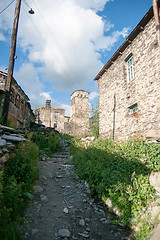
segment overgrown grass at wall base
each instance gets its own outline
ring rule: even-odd
[[[135,139],[120,143],[116,143],[107,139],[103,140],[99,139],[91,144],[87,149],[84,149],[81,143],[77,141],[73,141],[70,154],[74,156],[73,161],[77,168],[77,172],[80,178],[86,180],[89,184],[92,195],[96,195],[105,202],[108,198],[112,201],[112,206],[117,208],[120,216],[120,221],[125,224],[135,225],[139,225],[142,230],[145,225],[146,235],[143,230],[143,234],[137,233],[137,239],[147,239],[147,234],[152,227],[150,223],[150,216],[142,223],[141,217],[149,204],[154,201],[156,197],[154,188],[149,183],[148,177],[151,171],[160,171],[160,149],[158,144],[149,144],[143,140]]]
[[[29,136],[28,136],[30,140],[37,144],[37,145],[40,149],[45,151],[46,154],[50,155],[55,152],[61,149],[60,140],[59,136],[54,133],[55,132],[48,133],[48,136],[42,135],[43,134],[36,132],[32,132],[34,133],[29,134]]]
[[[36,165],[38,158],[37,159],[38,153],[38,147],[33,143],[26,142],[20,145],[15,154],[13,154],[9,158],[5,165],[4,171],[0,173],[0,239],[6,240],[19,239],[19,236],[17,230],[17,226],[24,221],[23,215],[23,211],[26,206],[28,202],[32,197],[31,193],[32,187],[35,181],[38,177],[38,169]]]

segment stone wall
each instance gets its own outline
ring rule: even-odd
[[[9,110],[8,114],[8,118],[11,119],[13,126],[16,127],[21,128],[30,127],[30,123],[33,122],[34,122],[34,117],[33,112],[29,103],[29,98],[17,83],[15,79],[13,77],[12,80],[12,84],[10,94]],[[1,71],[0,72],[0,117],[2,117],[3,111],[4,99],[6,88],[7,74]],[[32,117],[30,119],[28,116],[28,115]]]
[[[15,129],[4,126],[0,124],[0,172],[3,168],[5,163],[8,159],[10,154],[15,152],[20,142],[29,141],[26,138],[25,131],[16,131]]]
[[[66,117],[65,114],[65,110],[61,108],[55,108],[51,107],[51,100],[47,100],[46,102],[46,106],[45,107],[41,107],[35,110],[35,122],[38,124],[43,125],[47,127],[51,127],[60,132],[64,133],[68,133],[66,128],[68,128],[68,125],[67,125],[69,117]]]
[[[148,137],[152,136],[155,137],[160,137],[160,47],[157,38],[154,16],[151,19],[138,34],[111,65],[108,69],[106,69],[98,81],[99,91],[99,130],[101,136],[114,137],[117,139],[122,139],[133,136],[142,135]],[[128,83],[127,78],[127,72],[126,59],[131,53],[133,57],[134,75],[134,79]],[[131,113],[131,109],[134,104],[137,104],[138,109]]]
[[[71,117],[70,122],[72,123],[73,129],[73,134],[76,135],[87,135],[89,130],[89,114],[88,103],[88,99],[89,93],[83,90],[78,90],[74,92],[73,92],[71,96]]]

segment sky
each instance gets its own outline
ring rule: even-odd
[[[89,103],[93,103],[98,96],[98,84],[94,79],[98,73],[124,41],[126,38],[143,17],[152,5],[152,0],[46,0],[22,0],[19,24],[18,29],[18,37],[17,41],[15,66],[13,75],[18,83],[28,96],[33,110],[39,107],[44,106],[47,99],[51,99],[52,107],[63,107],[67,116],[69,116],[71,103],[70,96],[74,90],[84,90],[89,92]],[[15,5],[15,0],[5,11],[1,12],[7,5],[11,3],[11,0],[0,0],[0,71],[7,72],[10,50],[10,45]],[[36,13],[32,15],[28,13],[31,7]]]

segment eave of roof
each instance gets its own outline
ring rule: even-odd
[[[120,55],[122,55],[122,53],[127,47],[137,36],[143,30],[146,25],[152,18],[154,14],[153,13],[153,5],[138,24],[133,30],[123,43],[110,59],[99,72],[95,78],[93,79],[97,81],[99,80],[99,79],[104,73],[113,63],[118,57]],[[159,9],[160,7],[160,0],[157,1],[158,7]]]
[[[22,90],[22,92],[25,96],[28,101],[31,100],[29,98],[18,84],[16,80],[15,80],[13,76],[12,78],[15,82],[20,90],[21,92]],[[0,71],[0,75],[1,74],[7,77],[7,73]]]

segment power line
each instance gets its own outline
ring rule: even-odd
[[[62,54],[62,50],[63,50],[59,43],[57,42],[56,37],[52,30],[46,21],[37,5],[36,1],[34,0],[32,1],[36,4],[35,5],[37,8],[42,20],[46,26],[46,30],[48,30],[48,32],[50,35],[50,36],[52,35],[53,40],[58,49],[60,54],[61,54],[61,56],[66,63],[70,68],[71,75],[76,79],[78,80],[77,82],[79,82],[79,80],[78,79],[78,75],[79,75],[73,65],[71,59],[69,59],[69,57],[64,54]],[[70,79],[70,76],[69,77]]]
[[[39,30],[30,17],[29,19],[32,23],[32,25],[35,29],[39,35],[41,39],[42,39],[45,44],[47,44],[47,42],[45,38],[44,38]],[[68,76],[69,79],[70,76],[67,71],[63,68],[63,66],[59,64],[61,62],[57,59],[59,58],[55,58],[55,63],[60,66],[61,66],[61,69],[62,67],[64,74],[65,72],[65,76]],[[54,56],[54,54],[53,49],[49,47],[51,54],[52,52]],[[26,16],[28,16],[28,13],[27,15],[25,10],[24,13],[25,11]],[[22,6],[23,8],[23,5]]]
[[[31,8],[25,0],[23,0],[24,3],[30,8]]]
[[[16,0],[14,0],[4,8],[0,13],[1,15],[12,3]]]
[[[33,9],[28,5],[28,3],[24,0],[23,1],[26,5],[29,9],[30,8],[29,14],[30,12],[30,14],[34,14],[34,13]]]

